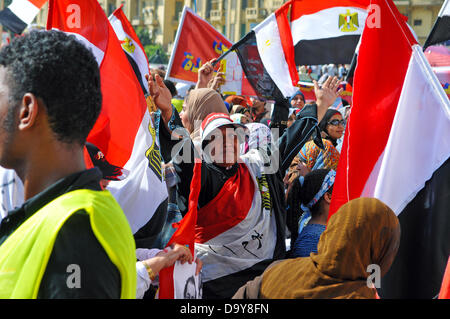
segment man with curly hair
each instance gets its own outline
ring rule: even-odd
[[[23,182],[25,202],[21,207],[9,212],[0,225],[0,298],[134,298],[136,293],[135,246],[131,230],[120,207],[110,193],[99,186],[102,174],[98,168],[86,170],[83,152],[86,139],[101,112],[102,99],[99,68],[94,55],[74,37],[58,31],[36,31],[15,39],[0,51],[0,165],[14,170]]]

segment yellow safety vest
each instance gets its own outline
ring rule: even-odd
[[[15,298],[24,299],[37,298],[41,281],[46,269],[57,236],[61,228],[69,217],[74,213],[82,209],[88,213],[93,232],[112,262],[119,270],[121,277],[121,298],[135,299],[136,295],[136,266],[135,243],[129,224],[121,208],[109,191],[96,191],[84,189],[70,192],[63,195],[50,202],[35,213],[10,235],[0,247],[0,298]]]

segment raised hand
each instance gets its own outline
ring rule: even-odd
[[[148,86],[150,95],[155,103],[157,108],[161,111],[161,115],[165,123],[169,121],[172,115],[172,106],[171,102],[172,96],[169,90],[165,85],[162,78],[156,73],[154,81],[153,78],[147,74],[145,76],[148,82]]]
[[[340,81],[338,77],[330,77],[330,75],[320,88],[317,82],[318,81],[314,81],[314,89],[316,97],[317,110],[318,122],[320,122],[327,110],[335,101],[337,97],[339,97],[343,90],[342,88],[339,88]]]
[[[195,89],[201,88],[207,88],[209,83],[213,77],[214,73],[214,67],[212,63],[217,59],[213,59],[209,61],[202,65],[198,71],[198,80]]]
[[[220,86],[224,85],[226,82],[225,77],[225,73],[221,72],[217,72],[213,79],[208,83],[208,88],[210,88],[214,90],[218,90]]]

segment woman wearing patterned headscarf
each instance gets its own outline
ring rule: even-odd
[[[299,224],[297,232],[298,236],[294,242],[291,237],[292,249],[291,257],[305,257],[309,256],[311,252],[317,253],[317,244],[321,235],[325,231],[331,200],[331,196],[336,173],[334,170],[324,169],[319,169],[311,172],[295,181],[292,189],[289,195],[288,201],[293,207],[297,214],[301,210],[303,214]]]
[[[379,265],[381,278],[387,273],[397,253],[400,241],[400,225],[398,219],[392,210],[378,199],[372,198],[357,198],[346,203],[334,214],[330,218],[325,231],[320,238],[318,245],[318,253],[313,253],[308,257],[285,260],[269,266],[263,274],[239,289],[233,298],[320,299],[330,299],[377,298],[377,293],[368,280],[369,274],[368,265]]]
[[[336,170],[338,165],[340,154],[336,148],[338,139],[342,137],[344,129],[344,122],[341,113],[334,109],[328,109],[318,126],[325,136],[322,140],[324,148],[322,149],[317,146],[314,141],[310,141],[305,144],[299,153],[300,160],[311,170],[323,168]]]

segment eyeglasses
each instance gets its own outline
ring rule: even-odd
[[[340,120],[334,119],[334,120],[327,122],[329,124],[334,126],[338,126],[339,124],[343,126],[345,126],[346,123],[345,120]]]

